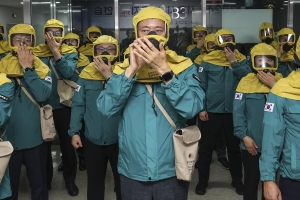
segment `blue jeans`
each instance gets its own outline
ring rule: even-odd
[[[130,179],[120,174],[122,200],[187,200],[188,196],[189,182],[179,180],[175,177],[153,182],[143,182]]]

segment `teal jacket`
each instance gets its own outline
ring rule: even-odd
[[[14,84],[12,83],[6,83],[0,86],[0,136],[1,136],[6,128],[6,125],[9,121],[9,117],[10,119],[12,109],[12,105],[14,90]],[[4,199],[11,196],[12,194],[10,184],[9,171],[7,166],[7,168],[5,173],[0,186],[0,199]],[[3,138],[4,141],[7,140],[6,134]]]
[[[241,93],[236,93],[235,97],[233,101],[233,113],[234,131],[234,135],[241,139],[240,147],[244,150],[247,150],[244,144],[243,139],[244,137],[248,136],[254,140],[258,147],[257,151],[261,153],[262,141],[262,135],[263,129],[262,124],[264,113],[264,108],[266,101],[266,95],[258,93],[249,94]]]
[[[278,168],[280,167],[280,173],[282,177],[300,181],[300,136],[299,132],[300,128],[300,108],[299,101],[280,97],[270,92],[267,100],[267,104],[273,104],[273,109],[264,112],[263,127],[263,131],[262,150],[259,164],[260,168],[260,176],[262,181],[275,181]]]
[[[70,54],[63,54],[61,58],[57,63],[54,58],[55,57],[38,57],[50,68],[51,72],[52,84],[52,90],[48,100],[49,104],[52,106],[53,110],[59,109],[60,108],[65,107],[64,105],[60,104],[59,100],[59,96],[57,90],[57,78],[51,66],[49,59],[50,58],[57,72],[59,77],[61,77],[75,81],[76,77],[78,78],[78,75],[74,77],[72,76],[76,73],[75,71],[78,59],[78,54],[76,53],[72,53]]]
[[[187,57],[191,59],[193,63],[195,59],[200,55],[201,51],[201,49],[195,46],[192,50],[188,52],[187,50],[186,57]]]
[[[72,100],[72,108],[71,117],[70,128],[68,132],[71,137],[75,135],[76,131],[78,134],[82,127],[82,121],[84,118],[85,124],[85,137],[91,142],[98,145],[109,145],[118,143],[118,123],[119,117],[112,117],[108,118],[104,117],[102,113],[97,110],[96,100],[100,93],[104,88],[102,81],[87,80],[80,78],[77,83],[79,86],[75,92],[74,96]]]
[[[201,79],[201,86],[205,93],[205,102],[204,106],[206,111],[214,113],[232,113],[233,107],[233,99],[235,94],[235,90],[240,80],[249,73],[251,72],[251,68],[247,63],[246,59],[241,62],[232,65],[232,70],[228,67],[217,66],[208,62],[202,61],[200,67],[198,71],[199,78]]]
[[[38,107],[33,103],[18,85],[18,82],[13,78],[12,80],[16,86],[15,87],[16,89],[14,95],[12,112],[10,122],[8,125],[6,134],[8,139],[12,144],[15,150],[19,150],[32,148],[37,146],[43,143],[40,121],[40,111]],[[51,81],[46,77],[44,81],[39,77],[35,70],[29,70],[24,73],[24,78],[21,78],[21,84],[31,95],[36,101],[42,105],[48,98],[51,93]]]
[[[280,58],[277,60],[279,60],[278,63],[278,67],[277,72],[281,73],[283,77],[284,78],[288,76],[292,71],[296,71],[297,68],[295,67],[294,62],[295,61],[287,62],[280,62]]]
[[[106,88],[101,93],[97,100],[98,110],[109,118],[118,114],[121,114],[118,127],[119,143],[119,152],[118,169],[119,173],[129,178],[140,181],[157,181],[175,176],[174,148],[172,138],[174,130],[160,110],[154,102],[153,98],[149,93],[144,84],[136,82],[136,77],[132,79],[127,78],[124,74],[118,75],[113,74],[107,84]],[[196,116],[203,107],[203,102],[204,94],[199,86],[199,82],[192,76],[198,73],[193,65],[174,77],[166,86],[164,83],[155,83],[151,84],[155,94],[178,128],[185,127],[186,120]]]

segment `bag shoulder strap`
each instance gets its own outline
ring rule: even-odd
[[[19,78],[16,78],[18,83],[19,83],[19,84],[23,91],[34,104],[39,108],[40,108],[40,106],[28,92],[22,85],[21,87],[21,82]]]
[[[0,141],[3,141],[3,138],[6,132],[6,129],[0,137]]]
[[[293,71],[288,62],[287,65],[291,73]]]
[[[151,96],[153,96],[155,102],[163,114],[169,122],[174,129],[177,130],[177,129],[176,125],[167,112],[163,107],[157,98],[155,94],[156,93],[153,93],[151,86],[148,84],[146,84],[146,87],[149,92]]]
[[[51,58],[49,56],[49,60],[51,67],[53,70],[57,78],[58,80],[59,78],[58,74],[54,66],[53,65]]]

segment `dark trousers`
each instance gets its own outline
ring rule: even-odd
[[[188,196],[189,182],[179,180],[175,177],[153,182],[144,182],[133,180],[122,175],[120,175],[121,185],[122,199],[125,200],[187,200]]]
[[[226,158],[226,141],[224,135],[225,134],[218,134],[216,139],[216,143],[214,148],[217,154],[218,159],[222,158]],[[202,134],[203,131],[203,121],[200,120],[198,116],[198,123],[197,121],[198,125],[199,128]]]
[[[51,149],[52,142],[50,141],[51,142],[46,142],[47,148],[47,171],[46,169],[47,173],[47,186],[51,186],[51,184],[53,177],[53,162],[52,158]]]
[[[282,198],[284,200],[299,200],[300,198],[300,181],[296,181],[288,178],[284,178],[281,176],[280,175],[279,188],[281,192]]]
[[[210,166],[212,159],[212,153],[215,145],[216,139],[224,132],[227,146],[227,151],[230,169],[231,176],[233,182],[241,182],[242,176],[242,164],[241,151],[239,146],[239,142],[240,142],[238,138],[234,136],[233,131],[233,123],[232,114],[228,114],[208,113],[209,120],[203,123],[203,129],[202,136],[200,141],[199,150],[198,166],[199,182],[200,187],[205,188],[208,186],[209,176],[210,170]]]
[[[242,158],[244,169],[244,192],[243,199],[246,200],[257,200],[258,188],[259,183],[260,179],[259,163],[259,159],[261,155],[260,153],[254,156],[249,153],[248,151],[244,150],[242,150]],[[264,199],[263,194],[263,188],[262,190],[262,198],[260,199]]]
[[[60,142],[60,147],[62,155],[62,160],[64,165],[63,168],[63,176],[66,184],[75,182],[76,175],[77,171],[77,165],[76,154],[74,148],[71,143],[71,138],[68,134],[69,124],[70,124],[71,112],[71,108],[67,107],[64,107],[59,109],[53,110],[53,116],[56,130],[58,134]]]
[[[106,146],[102,146],[94,144],[85,138],[83,143],[84,147],[87,176],[88,177],[87,196],[87,200],[104,200],[105,186],[105,179],[107,168],[107,164],[109,160],[111,166],[114,178],[115,190],[117,199],[120,200],[121,198],[120,179],[119,175],[117,171],[118,155],[119,149],[117,144],[110,145]]]
[[[24,164],[26,168],[26,173],[29,183],[31,190],[31,200],[48,200],[47,180],[46,171],[47,147],[45,143],[44,143],[36,147],[29,149],[20,150],[16,150],[12,153],[9,164],[9,168],[10,180],[11,184],[12,196],[7,199],[12,200],[18,200],[18,191],[22,164]]]

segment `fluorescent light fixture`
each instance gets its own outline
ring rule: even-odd
[[[132,4],[132,2],[120,2],[122,3],[118,3],[121,4]]]
[[[32,2],[32,4],[50,4],[52,2]],[[56,4],[59,4],[61,2],[56,2]],[[23,2],[20,2],[20,4],[23,4]]]
[[[70,11],[66,10],[57,10],[58,13],[68,13]],[[81,10],[72,10],[73,13],[77,12],[81,12]]]

